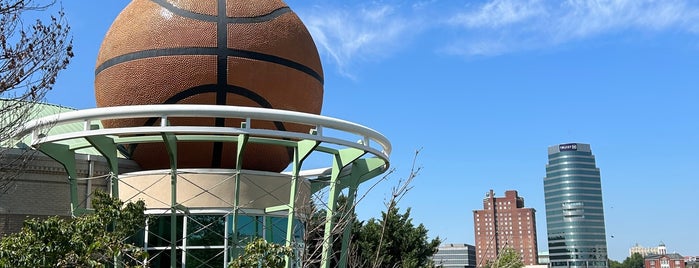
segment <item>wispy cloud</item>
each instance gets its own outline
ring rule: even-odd
[[[671,29],[696,33],[699,28],[699,7],[693,5],[687,0],[577,0],[555,1],[531,0],[490,0],[481,5],[466,7],[463,11],[452,16],[447,22],[451,26],[461,29],[463,38],[445,46],[444,51],[455,54],[474,55],[496,55],[513,51],[544,48],[578,40],[586,39],[627,30],[642,32],[660,31]]]
[[[389,54],[407,40],[415,33],[416,25],[414,21],[406,19],[405,14],[397,11],[397,7],[388,4],[380,5],[375,5],[347,8],[322,6],[299,12],[305,24],[313,36],[321,54],[325,55],[335,63],[342,74],[349,77],[354,76],[351,67],[357,61],[375,60]]]
[[[651,36],[656,33],[671,32],[682,32],[699,35],[699,2],[692,0],[492,0],[466,1],[422,0],[408,2],[396,0],[364,1],[359,2],[334,0],[324,1],[317,0],[303,8],[295,9],[311,32],[323,58],[325,67],[352,78],[360,65],[385,59],[410,46],[419,38],[429,38],[429,40],[419,40],[422,45],[428,44],[436,47],[420,49],[438,51],[452,55],[479,56],[491,56],[521,51],[544,50],[567,44],[618,34]]]
[[[460,13],[454,16],[450,19],[450,23],[470,27],[488,27],[495,28],[509,25],[528,20],[535,17],[541,16],[545,16],[546,12],[542,3],[538,0],[522,0],[518,1],[504,0],[494,0],[481,6],[475,11]]]

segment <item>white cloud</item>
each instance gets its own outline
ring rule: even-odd
[[[420,36],[430,39],[420,40],[422,44],[430,44],[438,47],[432,49],[453,55],[476,56],[488,56],[505,54],[520,51],[543,50],[570,43],[619,34],[630,36],[640,33],[644,36],[670,31],[699,34],[699,3],[694,0],[498,0],[460,1],[420,0],[409,2],[393,0],[354,2],[332,0],[328,1],[317,1],[303,9],[295,9],[310,31],[323,58],[326,70],[334,68],[343,75],[353,77],[360,65],[385,59],[407,47]]]
[[[494,28],[508,25],[524,21],[537,16],[542,16],[546,14],[544,7],[540,0],[494,0],[485,4],[475,11],[470,11],[458,14],[450,19],[450,23],[459,25],[463,25],[467,27],[490,27]]]
[[[302,19],[314,38],[321,54],[327,55],[338,67],[341,74],[352,78],[351,65],[358,61],[373,60],[390,54],[415,32],[415,24],[411,21],[406,19],[403,14],[397,12],[395,6],[387,5],[372,5],[359,8],[338,8],[326,7],[300,12]]]
[[[521,50],[538,49],[623,31],[650,32],[657,32],[670,29],[696,33],[699,28],[699,7],[686,0],[577,0],[555,1],[523,0],[490,0],[483,4],[475,7],[467,7],[464,11],[454,15],[448,20],[448,24],[462,28],[463,39],[455,42],[461,46],[448,45],[445,50],[455,54],[474,55],[494,55]]]

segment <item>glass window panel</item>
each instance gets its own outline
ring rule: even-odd
[[[186,263],[186,267],[214,267],[218,268],[224,265],[224,249],[188,249],[187,252]]]
[[[149,223],[148,228],[149,232],[148,237],[148,247],[169,247],[171,238],[171,215],[164,215],[152,218],[154,219]],[[182,231],[183,223],[183,216],[176,216],[176,241],[181,241],[182,237],[183,229]]]
[[[279,244],[284,244],[286,240],[286,232],[288,220],[286,218],[274,217],[268,217],[270,225],[267,229],[267,240]]]
[[[149,256],[148,267],[171,267],[171,260],[170,256],[171,251],[169,250],[149,250],[148,252]],[[182,267],[181,259],[182,261],[182,250],[177,250],[175,263],[177,267]]]
[[[238,215],[237,230],[237,234],[239,241],[252,241],[256,237],[263,237],[263,216],[256,216]],[[229,234],[232,234],[232,216],[229,216],[229,221],[230,223],[228,228]]]
[[[223,246],[225,238],[224,234],[225,220],[225,216],[219,215],[190,215],[187,220],[187,232],[188,236],[186,241],[188,246]]]

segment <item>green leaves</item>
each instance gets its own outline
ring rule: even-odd
[[[612,268],[643,268],[644,266],[644,258],[641,254],[637,253],[635,253],[630,256],[626,258],[623,262],[619,262],[614,260],[609,260],[609,267]]]
[[[9,235],[0,240],[0,267],[104,267],[113,263],[115,259],[127,253],[135,260],[143,260],[147,255],[140,247],[124,242],[128,237],[133,234],[145,224],[147,218],[144,214],[145,206],[142,201],[126,204],[102,192],[95,192],[93,202],[95,213],[84,215],[70,219],[55,217],[27,220],[19,233]],[[124,263],[125,267],[130,263]]]
[[[285,267],[285,257],[294,257],[294,253],[293,248],[268,242],[262,238],[257,238],[257,239],[247,244],[245,248],[245,253],[229,264],[229,268],[256,268],[260,267],[279,268]]]
[[[525,266],[522,261],[522,257],[519,252],[517,252],[514,248],[510,247],[505,247],[498,252],[497,257],[495,261],[489,261],[483,268],[521,268]]]

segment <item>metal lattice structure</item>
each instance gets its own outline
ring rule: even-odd
[[[194,252],[199,249],[193,246],[186,248],[188,236],[177,233],[178,221],[193,225],[194,234],[215,225],[222,225],[235,231],[213,234],[224,239],[222,258],[226,261],[237,254],[239,229],[243,226],[240,215],[261,215],[260,224],[281,220],[275,216],[285,216],[286,232],[267,231],[266,235],[285,234],[284,243],[288,246],[294,246],[296,229],[305,217],[301,207],[310,200],[310,195],[322,190],[328,191],[321,267],[329,267],[332,250],[332,230],[336,227],[337,199],[341,191],[347,190],[348,203],[353,203],[360,184],[385,172],[389,167],[390,142],[381,134],[367,127],[346,121],[318,115],[289,111],[249,107],[206,105],[142,105],[99,108],[61,113],[30,121],[14,136],[52,158],[65,167],[70,185],[71,211],[74,216],[89,212],[78,200],[77,179],[75,156],[77,150],[93,148],[106,158],[110,168],[110,193],[124,200],[146,200],[149,213],[169,217],[169,237],[160,237],[169,244],[159,248],[169,249],[170,266],[185,262],[186,258],[177,259],[178,255],[185,256],[189,248]],[[232,169],[177,169],[177,142],[217,142],[236,144],[236,167]],[[166,146],[171,169],[120,174],[117,158],[121,147],[141,143],[161,143]],[[286,147],[293,151],[293,159],[287,172],[276,173],[243,169],[245,147],[252,142]],[[179,117],[219,118],[241,120],[241,127],[169,125],[169,119]],[[94,127],[103,119],[160,118],[160,125],[117,128]],[[305,133],[257,128],[254,123],[261,121],[308,125],[312,131]],[[304,163],[311,155],[324,155],[331,159],[326,168],[304,169]],[[51,127],[77,123],[82,123],[82,130],[53,134],[48,131]],[[340,266],[345,267],[350,229],[344,228]],[[214,212],[222,217],[207,221],[205,217],[186,216]],[[287,260],[287,267],[291,266],[298,261]]]

